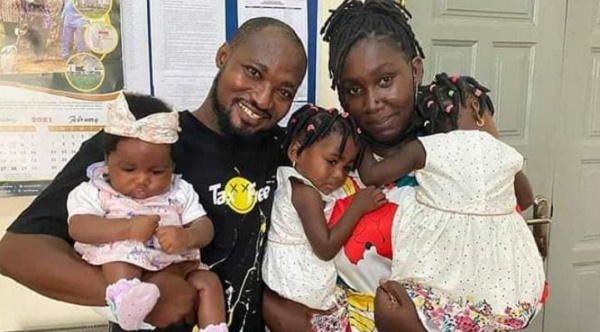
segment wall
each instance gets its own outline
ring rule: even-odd
[[[327,108],[332,107],[339,107],[339,103],[337,97],[337,93],[330,88],[331,82],[328,71],[328,51],[329,49],[328,44],[323,42],[320,34],[317,37],[318,42],[317,51],[316,82],[316,104],[323,106]],[[319,29],[329,15],[328,9],[337,7],[341,1],[339,0],[321,0],[319,4],[319,16],[318,25]]]

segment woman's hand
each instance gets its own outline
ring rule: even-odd
[[[380,287],[377,288],[375,300],[375,324],[379,332],[426,332],[419,319],[415,308],[412,301],[401,284],[395,281],[380,281]]]

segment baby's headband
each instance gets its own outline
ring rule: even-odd
[[[139,139],[146,142],[157,144],[170,144],[175,143],[178,139],[178,132],[181,131],[179,124],[179,117],[177,111],[155,113],[140,119],[136,120],[133,114],[130,112],[128,104],[123,93],[121,91],[116,99],[106,104],[107,112],[107,123],[104,129],[105,132],[115,135]]]

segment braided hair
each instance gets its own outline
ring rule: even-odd
[[[423,51],[416,38],[408,21],[412,16],[404,6],[393,0],[345,0],[337,9],[331,10],[331,14],[322,27],[321,32],[324,41],[329,43],[329,73],[332,80],[332,88],[337,90],[341,98],[340,78],[347,55],[351,47],[360,40],[371,37],[384,37],[398,43],[401,47],[406,59],[410,61],[418,56],[425,58]]]
[[[352,117],[347,112],[340,112],[336,109],[326,109],[322,107],[311,104],[306,104],[293,113],[287,125],[287,137],[283,147],[286,154],[292,142],[296,141],[300,144],[297,154],[300,155],[305,149],[335,133],[341,134],[342,138],[339,148],[339,154],[342,155],[347,143],[348,139],[351,139],[359,149],[359,155],[356,159],[354,167],[356,167],[362,152],[360,136],[360,130]]]
[[[417,115],[421,119],[424,132],[425,135],[451,131],[458,129],[458,115],[460,107],[467,104],[467,98],[471,97],[476,98],[480,105],[479,114],[481,117],[487,111],[494,115],[494,107],[490,98],[487,93],[491,91],[471,77],[454,75],[449,76],[445,73],[441,73],[436,75],[432,83],[419,88],[417,99]]]

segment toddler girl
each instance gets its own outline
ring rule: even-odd
[[[115,101],[109,103],[105,131],[105,161],[90,165],[88,169],[88,180],[72,190],[68,197],[69,233],[76,242],[75,248],[82,258],[93,265],[100,265],[108,286],[106,290],[106,300],[119,325],[125,330],[138,329],[159,298],[159,289],[153,284],[140,281],[144,272],[170,269],[195,286],[200,296],[198,311],[199,326],[205,331],[227,331],[225,320],[225,308],[221,284],[217,276],[200,263],[200,248],[208,244],[213,236],[212,224],[192,186],[178,175],[174,175],[173,146],[178,139],[179,123],[178,113],[171,110],[159,100],[147,96],[125,95],[121,93]]]
[[[292,115],[287,130],[287,141],[283,148],[292,165],[279,167],[277,174],[278,187],[275,193],[266,252],[262,268],[263,278],[268,287],[282,296],[314,309],[331,310],[332,314],[315,316],[312,320],[312,331],[345,331],[347,320],[343,294],[335,292],[336,270],[331,260],[339,251],[351,234],[357,222],[362,215],[383,205],[387,201],[381,191],[370,186],[356,193],[350,206],[335,226],[329,229],[327,225],[328,216],[335,200],[334,192],[343,186],[349,171],[354,169],[360,149],[358,128],[348,114],[311,105],[305,105]]]
[[[491,331],[521,329],[527,326],[544,299],[545,279],[542,260],[531,233],[522,217],[516,210],[515,188],[519,194],[521,207],[525,209],[531,204],[532,196],[528,181],[522,173],[523,157],[513,148],[497,139],[497,133],[492,117],[494,109],[486,89],[471,78],[439,74],[430,85],[420,88],[418,98],[418,112],[424,121],[425,135],[404,145],[397,153],[379,162],[368,152],[360,167],[361,180],[366,184],[377,185],[386,184],[414,171],[418,184],[413,195],[400,204],[399,226],[393,235],[394,247],[391,279],[402,283],[427,331]]]

